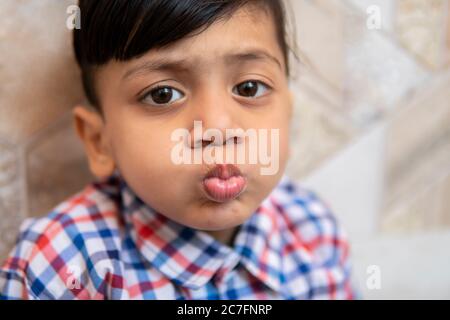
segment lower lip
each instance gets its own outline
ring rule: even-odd
[[[217,202],[224,202],[229,200],[234,199],[241,194],[244,189],[246,185],[246,179],[242,176],[233,176],[227,179],[221,179],[217,177],[208,178],[203,181],[203,186],[210,199]]]

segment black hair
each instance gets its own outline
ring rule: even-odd
[[[286,40],[285,9],[281,0],[78,0],[81,14],[81,29],[74,29],[73,42],[76,59],[81,69],[82,81],[86,96],[91,104],[100,110],[99,100],[95,92],[93,77],[95,67],[106,64],[111,60],[126,61],[136,58],[144,54],[152,48],[160,48],[175,42],[187,36],[200,33],[216,21],[228,17],[238,9],[249,4],[257,5],[267,10],[272,16],[276,26],[278,41],[284,55],[287,67],[286,72],[289,76],[289,65],[288,61],[289,47]]]

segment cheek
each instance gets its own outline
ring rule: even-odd
[[[166,212],[171,208],[177,208],[180,212],[178,205],[183,204],[187,193],[180,192],[180,168],[174,165],[171,160],[170,155],[171,148],[170,135],[166,137],[166,131],[150,130],[146,128],[137,128],[136,127],[117,130],[113,139],[114,151],[114,155],[118,169],[131,189],[144,201],[160,212]],[[176,193],[178,201],[174,202],[172,198]]]
[[[290,144],[290,120],[289,115],[287,109],[282,107],[279,112],[274,112],[267,120],[266,124],[266,128],[270,128],[270,130],[278,130],[278,139],[272,138],[274,139],[267,140],[269,144],[277,143],[278,147],[280,160],[280,164],[282,164],[286,161],[289,154]]]
[[[136,122],[129,120],[122,123],[130,123],[133,125],[126,125],[120,124],[111,127],[111,143],[115,160],[120,171],[138,174],[143,174],[153,176],[158,172],[164,172],[170,164],[170,152],[171,148],[170,135],[167,131],[162,128],[158,128],[149,124]]]

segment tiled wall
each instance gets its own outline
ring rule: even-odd
[[[16,237],[19,223],[27,216],[43,215],[57,203],[69,195],[79,190],[81,186],[89,180],[89,174],[82,152],[82,148],[73,131],[71,115],[71,107],[83,97],[78,73],[71,50],[70,32],[66,27],[66,8],[73,1],[38,0],[26,1],[4,0],[0,2],[0,257],[4,257]]]
[[[348,231],[352,243],[357,285],[365,298],[450,298],[450,222],[450,44],[450,6],[448,0],[349,0],[345,1],[291,0],[297,18],[299,47],[308,55],[312,68],[300,67],[300,76],[296,83],[298,117],[294,120],[296,141],[300,141],[290,165],[290,171],[306,185],[317,190],[332,206]],[[366,284],[371,265],[380,266],[383,286],[378,290],[371,290]],[[381,14],[381,29],[373,29],[367,23],[374,8]]]
[[[303,57],[302,64],[296,65],[296,76],[291,85],[296,95],[295,116],[293,120],[293,155],[288,169],[291,175],[317,191],[335,210],[347,230],[352,242],[357,285],[365,297],[374,298],[450,297],[450,234],[450,6],[447,0],[289,0],[290,13],[294,13],[298,44]],[[80,144],[73,133],[70,109],[82,96],[77,70],[72,55],[69,30],[65,27],[66,9],[72,0],[1,0],[0,8],[0,258],[9,250],[16,235],[18,225],[24,217],[42,215],[62,199],[80,189],[90,178]],[[382,287],[379,291],[366,288],[367,269],[371,264],[381,267]],[[380,10],[381,30],[368,27],[369,10]]]

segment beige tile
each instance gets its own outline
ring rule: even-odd
[[[441,188],[440,189],[440,195],[439,193],[440,199],[438,215],[439,222],[443,225],[450,226],[450,176],[448,176],[444,181]]]
[[[382,230],[388,232],[412,232],[437,229],[450,226],[448,206],[448,182],[450,175],[450,110],[448,102],[450,98],[450,92],[448,88],[450,84],[450,75],[444,75],[435,79],[409,99],[390,120],[386,152],[386,180],[383,215],[381,217]]]
[[[2,219],[2,223],[0,226],[0,263],[2,263],[8,254],[13,248],[18,236],[20,223],[21,224],[25,218],[16,211],[10,211],[9,212],[10,208],[2,208],[3,202],[2,204],[3,199],[0,199],[0,218]],[[18,194],[19,190],[13,186],[11,189],[11,195],[7,196],[10,197],[14,194]],[[8,202],[18,202],[18,198],[13,200]],[[19,207],[19,203],[15,203],[14,206]],[[6,213],[2,210],[7,210]],[[1,194],[0,198],[2,198]]]
[[[24,217],[21,199],[22,194],[20,181],[19,155],[17,148],[12,145],[0,140],[0,260],[2,260],[12,247],[17,235],[19,225]]]
[[[423,67],[409,54],[400,48],[394,39],[389,34],[367,28],[366,23],[367,16],[365,12],[358,12],[354,10],[347,10],[345,22],[345,64],[346,68],[345,89],[345,108],[355,121],[363,127],[367,126],[390,113],[404,96],[416,87],[421,85],[428,75],[427,70]]]
[[[298,46],[302,54],[306,57],[308,64],[307,68],[309,68],[316,74],[323,78],[328,85],[340,91],[342,90],[343,78],[343,62],[344,58],[343,43],[343,20],[342,7],[338,1],[332,0],[323,1],[293,0],[289,0],[288,4],[295,14],[295,18]],[[299,72],[303,74],[306,70],[302,66]]]
[[[446,20],[447,28],[447,64],[449,64],[450,62],[450,2],[448,5],[447,22]]]
[[[381,231],[385,233],[414,233],[426,231],[434,231],[442,229],[448,229],[450,225],[448,206],[449,189],[450,181],[450,171],[448,174],[433,184],[424,189],[419,188],[414,192],[400,201],[398,201],[386,209],[386,213],[382,220]]]
[[[325,106],[323,101],[318,97],[307,93],[301,89],[298,89],[296,97],[296,102],[292,121],[291,142],[291,158],[288,167],[288,172],[294,177],[299,179],[307,175],[347,144],[356,133],[350,123],[332,108]]]
[[[91,179],[81,144],[78,140],[73,129],[70,115],[61,120],[55,125],[44,132],[28,147],[27,154],[27,170],[29,206],[29,215],[36,216],[41,215],[46,213],[61,201],[67,197],[81,190]]]
[[[447,53],[445,48],[446,34],[446,19],[448,0],[398,0],[397,13],[397,35],[402,45],[408,50],[415,55],[425,64],[434,69],[441,68],[445,62]]]
[[[14,145],[7,142],[0,136],[0,188],[7,186],[18,178],[19,172],[18,150]]]
[[[419,160],[428,156],[426,149],[432,148],[436,143],[444,143],[450,134],[450,110],[447,99],[450,99],[450,93],[446,93],[444,89],[440,92],[436,92],[436,95],[432,94],[425,100],[419,101],[413,105],[402,110],[396,116],[390,124],[390,138],[388,142],[388,153],[389,157],[387,166],[389,171],[393,173],[398,170],[403,166],[411,165],[415,160]]]
[[[426,186],[450,169],[450,110],[448,103],[450,96],[448,89],[450,85],[450,76],[447,75],[430,83],[405,103],[391,119],[389,123],[388,138],[386,150],[386,203],[390,203],[407,194],[411,194],[418,188]]]
[[[0,1],[0,84],[0,131],[0,135],[7,135],[12,142],[22,142],[57,119],[82,98],[82,93],[78,69],[75,64],[71,40],[71,33],[66,26],[66,7],[75,1],[33,0],[29,1]]]

